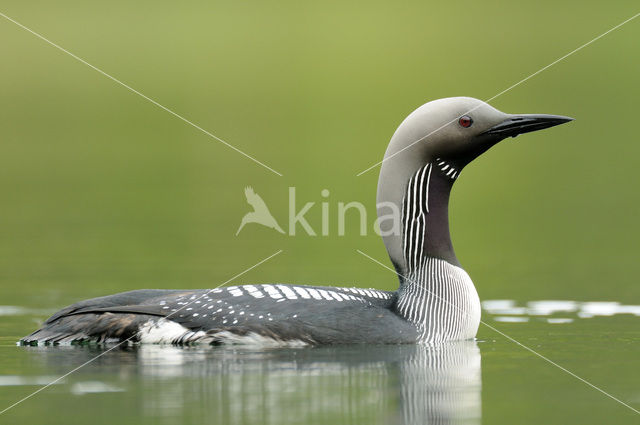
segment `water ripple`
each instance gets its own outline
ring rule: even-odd
[[[640,318],[640,305],[623,305],[618,302],[602,301],[582,302],[566,300],[550,300],[530,301],[524,306],[519,306],[515,300],[486,300],[481,303],[484,311],[493,316],[494,321],[505,322],[528,322],[530,317],[546,318],[547,323],[558,324],[571,323],[577,318],[591,318],[601,316],[612,316],[620,314],[629,314]],[[561,314],[568,317],[546,317]]]

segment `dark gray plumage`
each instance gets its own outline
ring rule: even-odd
[[[296,294],[296,299],[270,297],[261,285],[250,285],[264,296],[258,298],[242,287],[222,288],[218,290],[140,290],[82,301],[60,311],[46,321],[42,328],[22,339],[23,343],[60,343],[86,341],[104,342],[125,340],[144,341],[143,324],[160,322],[165,317],[184,328],[183,333],[174,334],[169,332],[170,339],[161,342],[186,343],[198,340],[210,343],[240,342],[240,339],[230,338],[227,332],[240,336],[255,335],[270,339],[275,344],[296,341],[308,344],[376,343],[382,341],[390,343],[408,343],[416,340],[415,327],[392,312],[391,307],[396,297],[394,293],[373,290],[283,285],[265,285],[269,288],[288,288],[295,294],[307,292],[308,299]],[[241,295],[234,295],[234,291],[240,291]]]

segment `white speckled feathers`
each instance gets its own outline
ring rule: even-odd
[[[84,301],[64,309],[48,320],[44,327],[22,340],[26,343],[40,342],[101,341],[116,338],[122,340],[127,338],[145,343],[167,343],[182,344],[195,342],[221,344],[293,345],[327,343],[375,342],[382,337],[398,342],[415,342],[415,328],[387,308],[394,300],[394,293],[370,289],[322,287],[274,284],[262,284],[224,287],[210,290],[167,291],[151,290],[135,291]],[[101,326],[87,326],[97,323]]]

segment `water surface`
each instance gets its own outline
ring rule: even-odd
[[[99,358],[7,412],[0,418],[8,423],[37,422],[46,416],[48,423],[188,424],[193,423],[235,424],[304,424],[551,423],[635,423],[637,414],[496,333],[481,324],[480,339],[433,346],[350,346],[286,349],[264,349],[245,347],[180,347],[161,345],[123,346],[109,351],[107,346],[16,347],[14,337],[2,337],[0,348],[0,399],[3,408],[93,358]],[[539,301],[520,303],[510,300],[485,300],[483,320],[637,409],[640,402],[638,366],[639,308],[611,302]],[[26,330],[45,312],[6,306],[0,309],[2,335],[12,334],[12,326]]]

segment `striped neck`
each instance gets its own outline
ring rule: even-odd
[[[480,301],[473,283],[467,273],[461,268],[441,259],[426,257],[417,265],[415,270],[408,275],[398,291],[398,300],[395,308],[398,314],[415,325],[418,331],[418,342],[427,343],[466,339],[475,337],[480,321]]]
[[[398,292],[397,312],[403,317],[417,326],[420,342],[436,342],[475,337],[480,315],[480,306],[478,296],[474,286],[468,275],[460,266],[453,249],[450,236],[448,218],[448,205],[451,188],[460,171],[452,165],[440,159],[436,159],[434,163],[429,163],[421,168],[410,178],[403,201],[402,216],[403,237],[402,246],[405,268],[402,273],[401,286]]]
[[[448,206],[451,189],[460,172],[452,165],[441,159],[437,159],[432,163],[428,163],[417,171],[408,182],[402,205],[402,245],[405,268],[402,274],[409,274],[416,270],[425,257],[439,258],[455,265],[460,266],[451,242],[448,217]]]

